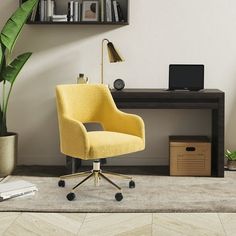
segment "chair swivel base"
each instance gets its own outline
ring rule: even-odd
[[[135,182],[131,179],[133,178],[125,175],[109,172],[103,172],[100,168],[100,161],[94,161],[93,164],[93,169],[90,171],[82,172],[68,175],[60,176],[60,181],[59,179],[58,186],[61,187],[65,187],[65,183],[64,179],[66,179],[81,176],[87,176],[83,180],[73,187],[71,192],[67,194],[67,199],[70,201],[74,200],[76,197],[74,190],[86,181],[90,179],[90,178],[94,178],[94,182],[95,186],[99,186],[99,183],[101,178],[105,180],[119,190],[120,191],[115,194],[115,198],[117,201],[121,201],[123,199],[122,190],[119,186],[109,179],[106,175],[115,176],[116,176],[130,180],[129,184],[129,188],[135,188]]]

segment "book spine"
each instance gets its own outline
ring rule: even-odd
[[[82,3],[79,3],[78,6],[78,21],[81,21],[81,14],[82,10],[81,12],[82,7]]]
[[[73,10],[74,10],[73,14],[73,18],[75,22],[78,22],[79,20],[79,13],[78,15],[79,11],[78,13],[79,9],[79,3],[78,2],[74,2],[74,5]]]
[[[68,21],[74,22],[73,21],[73,11],[74,13],[73,6],[74,6],[73,1],[69,1],[71,2],[68,2]]]
[[[122,11],[121,6],[119,2],[117,2],[117,6],[119,21],[125,22],[123,21],[125,21],[124,16]]]
[[[34,21],[35,19],[36,12],[34,11],[36,11],[35,8],[32,12],[30,19],[30,21]]]
[[[47,12],[46,10],[47,14],[46,15],[47,21],[50,21],[52,16],[52,0],[47,0]]]
[[[45,0],[40,0],[40,21],[43,21],[41,22],[45,21]]]
[[[35,21],[36,15],[38,8],[39,2],[37,2],[37,3],[33,10],[31,15],[31,19],[29,20],[34,21]]]
[[[47,21],[47,0],[44,0],[44,21]]]
[[[106,0],[106,18],[107,22],[112,22],[112,13],[111,4],[111,0]]]
[[[113,0],[111,0],[111,21],[114,22],[115,22],[115,16],[114,11]]]
[[[52,18],[57,19],[62,19],[63,17],[63,19],[68,17],[66,16],[68,15],[53,15]]]
[[[117,1],[113,1],[113,6],[114,14],[114,18],[116,22],[119,22],[118,12],[117,7]]]
[[[67,19],[54,19],[51,21],[56,22],[67,22]]]
[[[100,0],[100,4],[101,14],[100,20],[101,18],[101,22],[104,22],[104,0]]]
[[[51,2],[51,16],[49,17],[51,17],[55,14],[55,10],[56,6],[55,5],[55,1],[53,0]]]

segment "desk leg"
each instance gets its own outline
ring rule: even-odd
[[[215,176],[220,177],[224,177],[224,98],[219,101],[219,108],[216,110],[212,110],[212,175]]]
[[[77,158],[69,157],[71,156],[66,156],[66,170],[68,174],[72,174],[77,172],[77,171],[81,166],[81,160]]]

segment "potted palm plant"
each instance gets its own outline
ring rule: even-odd
[[[10,174],[13,170],[15,166],[16,162],[17,146],[17,133],[9,132],[7,128],[7,112],[8,104],[11,92],[15,81],[19,73],[25,64],[32,54],[31,52],[24,53],[18,56],[12,60],[12,52],[18,37],[24,25],[38,1],[39,0],[27,0],[18,8],[8,20],[4,26],[0,34],[0,80],[2,91],[1,95],[0,112],[0,178]]]
[[[225,155],[227,159],[227,165],[229,170],[236,170],[236,151],[230,152],[232,151],[227,150],[225,154]]]

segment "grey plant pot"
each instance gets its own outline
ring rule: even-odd
[[[231,170],[236,170],[236,161],[228,160],[227,163],[228,169]]]
[[[13,171],[16,165],[17,156],[18,134],[16,133],[9,133],[9,135],[0,137],[0,177],[4,177],[11,174]]]

